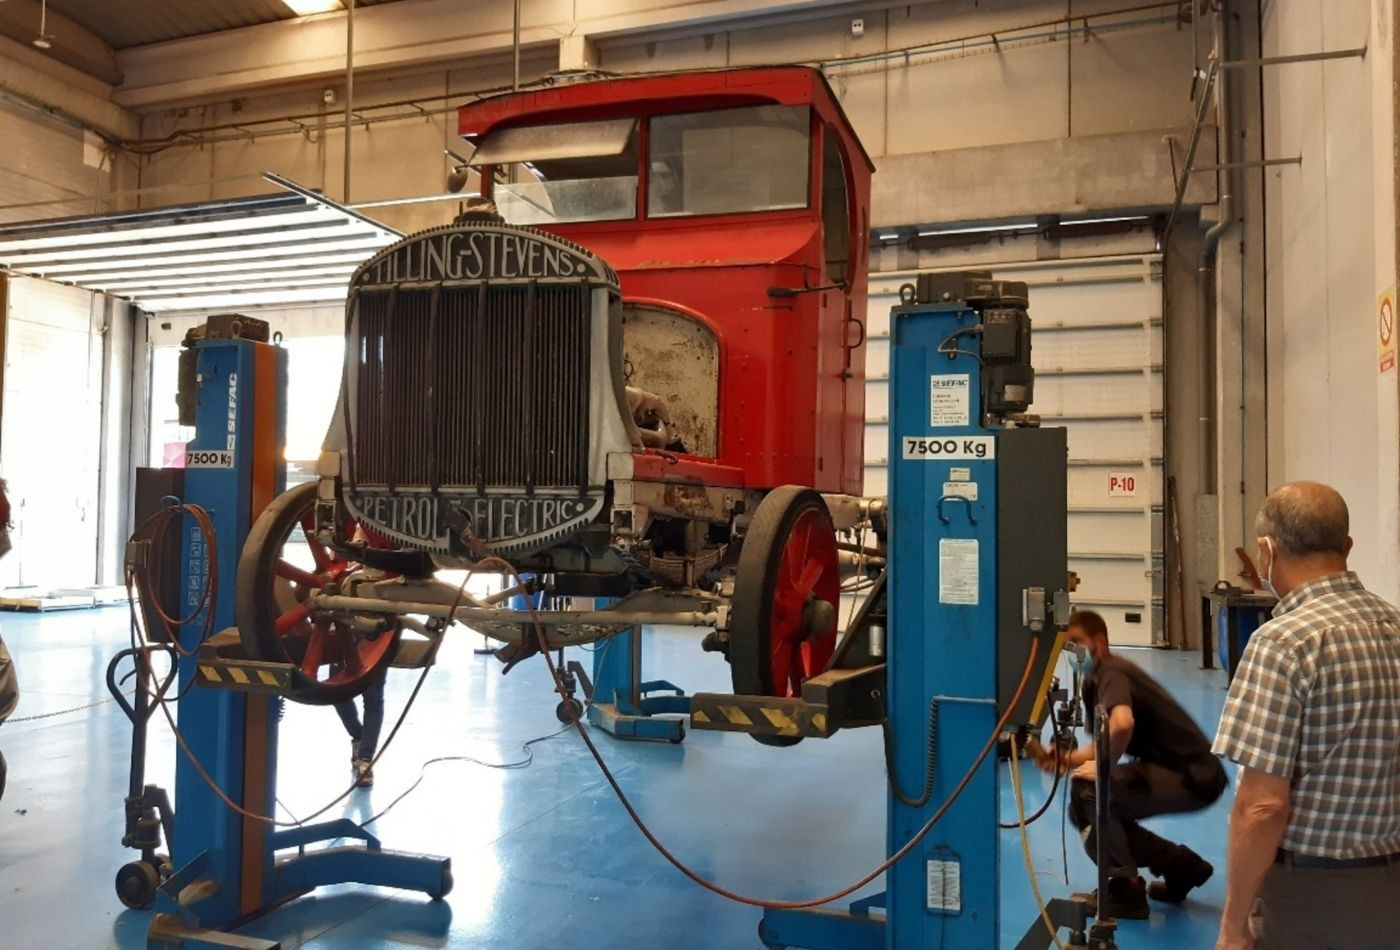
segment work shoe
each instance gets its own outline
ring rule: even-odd
[[[372,787],[374,780],[371,765],[371,760],[360,758],[354,761],[353,766],[356,787]]]
[[[1141,877],[1128,878],[1110,877],[1108,881],[1108,899],[1105,905],[1103,916],[1117,919],[1144,920],[1149,918],[1150,914],[1144,881]],[[1099,917],[1099,895],[1096,889],[1088,898],[1086,902],[1089,914]]]
[[[1188,848],[1182,847],[1182,853],[1162,875],[1162,880],[1150,882],[1147,889],[1148,896],[1155,900],[1166,903],[1178,904],[1184,901],[1189,891],[1204,884],[1213,874],[1213,866]]]

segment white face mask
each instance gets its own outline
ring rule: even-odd
[[[1260,542],[1261,552],[1267,548],[1269,554],[1269,562],[1267,570],[1261,579],[1267,592],[1276,599],[1280,599],[1279,595],[1272,578],[1272,574],[1276,557],[1276,549],[1271,538],[1263,538]]]

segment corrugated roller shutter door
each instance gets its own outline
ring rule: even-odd
[[[1163,357],[1161,255],[1148,255],[989,265],[995,276],[1028,283],[1033,331],[1033,360],[1037,373],[1034,411],[1050,426],[1063,425],[1068,431],[1070,568],[1081,576],[1074,604],[1104,613],[1117,643],[1147,645],[1163,639]],[[889,311],[898,301],[898,287],[912,279],[914,272],[872,273],[868,310],[866,466],[866,494],[878,496],[887,491],[889,331]]]

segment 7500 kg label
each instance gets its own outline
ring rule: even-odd
[[[218,468],[225,469],[234,467],[234,452],[225,450],[187,450],[185,466],[187,469],[200,468]]]
[[[968,436],[964,437],[903,437],[903,460],[939,460],[944,459],[967,460],[995,459],[996,439],[992,436]]]

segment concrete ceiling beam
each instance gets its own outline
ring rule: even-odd
[[[265,24],[123,50],[117,54],[125,79],[113,96],[123,106],[140,109],[240,95],[259,87],[315,81],[337,76],[344,69],[346,13],[340,12]],[[760,18],[788,17],[808,19],[859,5],[843,0],[657,0],[640,11],[634,0],[533,0],[522,5],[521,48],[561,48],[565,62],[586,62],[592,41],[722,26]],[[355,65],[357,71],[409,68],[511,53],[513,31],[513,2],[503,0],[467,6],[457,0],[401,0],[359,9],[355,16]]]
[[[114,52],[100,37],[54,10],[49,8],[46,15],[45,33],[51,38],[51,48],[37,52],[111,86],[121,84],[122,76]],[[40,35],[41,4],[35,0],[8,0],[0,4],[0,34],[28,47]]]

